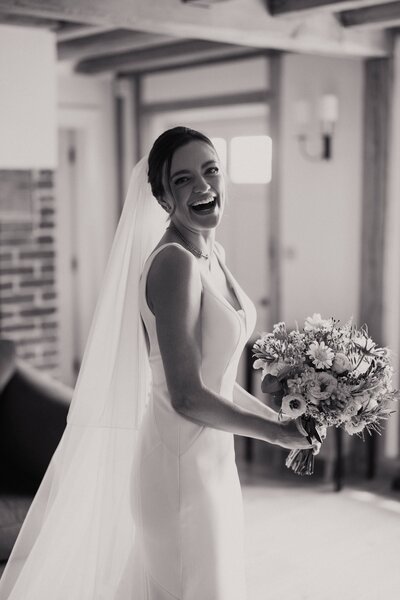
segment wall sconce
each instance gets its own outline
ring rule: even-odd
[[[318,106],[318,118],[321,134],[321,149],[317,152],[311,152],[308,147],[308,143],[310,136],[309,132],[311,119],[311,110],[309,102],[304,100],[300,100],[295,103],[295,118],[297,129],[297,137],[302,154],[307,158],[311,160],[330,160],[332,157],[332,149],[333,137],[335,125],[338,119],[338,98],[332,94],[325,94],[319,99]]]

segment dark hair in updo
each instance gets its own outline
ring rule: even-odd
[[[172,159],[176,150],[185,145],[193,141],[202,141],[215,149],[210,139],[200,132],[186,127],[179,126],[171,129],[167,130],[156,139],[150,152],[148,158],[148,180],[151,186],[152,194],[158,199],[162,197],[165,192],[163,182],[164,165],[165,164],[167,177],[169,177]]]

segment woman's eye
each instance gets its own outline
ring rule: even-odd
[[[212,166],[214,167],[210,167],[207,171],[207,173],[212,174],[218,174],[219,172],[219,167],[217,166]]]
[[[183,176],[178,178],[174,181],[175,186],[176,185],[180,185],[183,184],[187,182],[189,178],[187,176]]]

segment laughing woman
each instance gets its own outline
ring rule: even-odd
[[[78,383],[69,424],[76,432],[79,450],[64,459],[65,447],[55,462],[56,482],[48,474],[48,495],[38,499],[46,506],[42,513],[37,507],[31,520],[40,522],[32,536],[28,521],[25,566],[15,566],[21,556],[17,546],[13,569],[0,593],[0,599],[81,600],[245,600],[242,499],[235,459],[233,434],[248,436],[290,449],[310,447],[294,421],[278,422],[277,414],[234,383],[240,355],[255,326],[255,308],[226,266],[222,247],[215,241],[215,232],[224,214],[225,184],[216,151],[206,135],[180,126],[163,133],[155,142],[143,169],[148,182],[134,179],[135,203],[145,210],[157,202],[168,215],[168,225],[158,243],[142,253],[142,264],[130,244],[156,227],[149,218],[123,216],[112,257],[128,257],[124,270],[120,265],[122,258],[111,260],[110,273],[119,269],[119,277],[106,279],[110,292],[104,313],[104,334],[102,338],[102,306],[98,309],[92,332],[92,344],[105,352],[104,370],[112,369],[112,385],[102,406],[104,372],[92,348],[83,366],[85,385]],[[136,397],[150,395],[131,454],[127,451],[134,428],[129,411]],[[142,361],[139,375],[151,370],[151,393],[145,385],[140,393],[122,382],[122,372],[128,382],[135,360]],[[132,337],[124,323],[136,322],[138,316],[147,354],[146,358],[136,343],[134,356],[123,349]],[[69,520],[56,536],[43,537],[43,530],[59,527],[66,512]],[[57,559],[60,566],[52,587],[46,585],[46,574],[57,566]],[[72,487],[85,486],[86,494],[69,501]],[[79,420],[76,416],[89,395],[94,401]],[[53,524],[49,521],[58,495],[60,507]],[[62,593],[60,571],[70,587]],[[120,461],[109,456],[120,448]],[[69,487],[63,491],[62,482],[69,477]],[[92,451],[92,463],[82,466]],[[147,187],[145,197],[139,193],[140,186]],[[88,434],[89,428],[103,430]],[[126,447],[120,440],[127,434]],[[119,410],[124,398],[126,402],[124,410]],[[65,534],[71,542],[64,545]],[[59,551],[59,559],[52,558]]]
[[[249,436],[288,448],[308,447],[308,443],[293,423],[281,425],[275,413],[234,383],[241,352],[255,325],[255,308],[226,267],[222,249],[215,240],[215,231],[223,215],[225,200],[225,184],[218,157],[210,139],[197,132],[180,127],[166,132],[156,141],[149,156],[149,177],[153,194],[170,217],[170,225],[146,264],[142,275],[141,310],[149,343],[149,351],[154,385],[153,394],[141,431],[141,457],[147,468],[139,470],[140,512],[137,517],[141,525],[141,543],[150,599],[219,600],[243,600],[245,596],[241,492],[235,461],[233,434]]]

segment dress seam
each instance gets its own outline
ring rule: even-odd
[[[147,573],[147,577],[153,581],[157,586],[169,595],[169,596],[175,600],[180,600],[182,599],[178,597],[173,594],[167,589],[163,586],[148,572]]]

